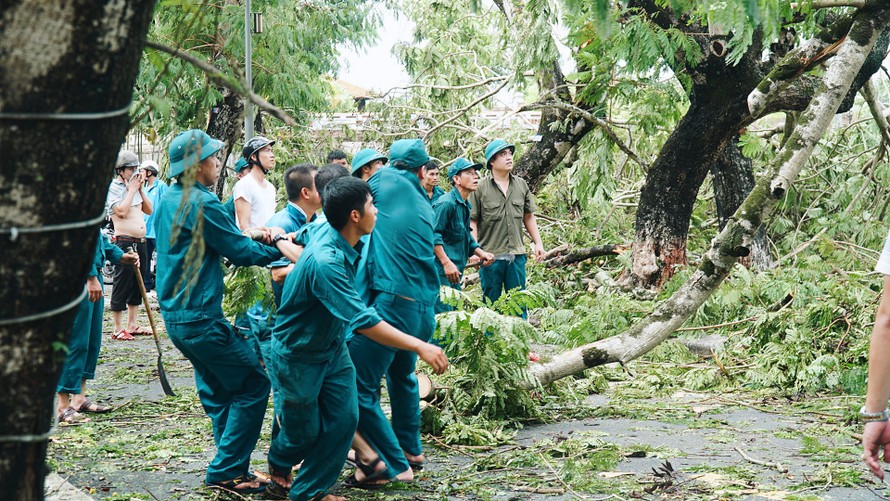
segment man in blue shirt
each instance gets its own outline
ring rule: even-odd
[[[316,218],[316,213],[321,207],[321,200],[319,192],[316,188],[315,180],[318,170],[315,165],[308,163],[302,163],[288,168],[284,174],[284,180],[288,203],[283,209],[277,212],[267,223],[266,227],[280,227],[287,233],[295,233],[306,224],[311,222]],[[293,268],[294,264],[286,259],[271,264],[271,272],[276,305],[280,305],[282,285],[286,276]]]
[[[198,395],[206,412],[211,419],[217,452],[207,469],[205,483],[242,494],[261,492],[264,488],[249,471],[250,457],[260,433],[271,384],[245,337],[235,335],[222,310],[223,274],[220,258],[224,256],[239,266],[270,264],[284,255],[296,260],[296,247],[286,239],[280,229],[268,231],[265,238],[272,246],[256,242],[241,233],[217,197],[210,189],[220,177],[220,162],[216,154],[224,145],[198,129],[182,132],[172,141],[169,149],[170,179],[179,178],[162,197],[157,216],[157,292],[161,311],[171,341],[193,364]]]
[[[288,486],[290,499],[296,501],[315,499],[331,500],[342,499],[325,493],[336,481],[355,432],[358,418],[354,369],[344,340],[347,326],[378,342],[419,355],[439,373],[447,369],[447,360],[441,349],[401,332],[380,318],[374,308],[366,306],[353,287],[361,247],[360,238],[373,230],[377,213],[367,184],[351,176],[333,181],[326,189],[324,211],[328,221],[315,234],[299,260],[299,265],[287,276],[275,326],[268,368],[275,387],[275,419],[280,427],[279,433],[273,438],[268,457],[273,482],[267,495],[283,498]],[[303,460],[297,477],[290,483],[291,467]]]
[[[424,166],[429,159],[421,139],[395,141],[390,149],[390,165],[381,168],[368,181],[375,205],[379,211],[377,225],[371,236],[367,267],[370,279],[371,303],[382,318],[397,328],[423,341],[429,341],[435,328],[434,306],[438,296],[439,283],[433,251],[433,211],[427,195],[420,183],[425,171]],[[409,461],[418,465],[424,461],[420,436],[420,414],[417,381],[415,376],[416,354],[384,346],[365,336],[356,336],[349,344],[350,354],[355,365],[360,417],[358,430],[377,450],[389,469],[387,479],[412,480],[413,476]],[[378,388],[385,373],[392,410],[392,424],[381,409]]]
[[[449,168],[448,173],[453,187],[450,192],[438,198],[433,204],[435,216],[435,230],[434,251],[438,260],[439,286],[449,286],[460,291],[460,280],[468,259],[472,254],[478,257],[486,264],[490,264],[494,258],[493,254],[485,251],[481,248],[472,234],[470,226],[470,215],[471,207],[467,197],[477,189],[479,177],[478,171],[483,166],[479,163],[473,163],[464,158],[457,158]],[[436,313],[454,310],[451,306],[438,301],[436,305]]]
[[[157,207],[160,199],[167,188],[167,184],[160,180],[158,176],[159,172],[157,163],[150,159],[142,162],[140,169],[144,172],[145,185],[143,190],[146,196],[150,201],[153,207]],[[156,247],[155,232],[155,213],[148,215],[144,215],[146,230],[147,258],[150,260],[144,268],[143,278],[147,292],[151,292],[155,287],[154,275],[151,269],[151,260]]]

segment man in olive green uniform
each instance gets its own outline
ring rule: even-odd
[[[540,261],[545,255],[534,214],[536,207],[533,197],[525,181],[512,173],[514,146],[501,139],[494,139],[485,148],[486,165],[492,173],[480,181],[478,190],[470,196],[471,212],[471,225],[478,242],[484,248],[495,255],[495,261],[491,266],[481,269],[479,274],[484,296],[492,302],[496,301],[504,291],[526,288],[526,251],[523,241],[523,226],[533,241],[535,259]]]

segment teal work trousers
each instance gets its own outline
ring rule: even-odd
[[[417,380],[415,374],[417,354],[385,346],[361,335],[356,335],[349,344],[349,352],[355,365],[359,412],[358,429],[377,451],[388,467],[387,478],[393,478],[410,467],[404,454],[419,455],[423,452],[420,437],[420,413]],[[377,293],[371,303],[383,319],[397,328],[423,341],[429,341],[435,328],[434,305],[427,305],[386,293]],[[380,406],[380,382],[385,374],[391,407],[391,422],[387,418]]]
[[[358,412],[354,369],[345,344],[341,344],[326,362],[312,363],[299,360],[298,355],[290,360],[273,351],[267,360],[267,368],[276,390],[274,394],[275,410],[274,418],[279,428],[272,440],[268,456],[270,467],[276,471],[289,472],[294,465],[304,461],[289,491],[289,499],[296,501],[304,501],[325,493],[336,483],[351,445],[358,421]]]
[[[56,392],[61,393],[79,394],[81,390],[82,380],[94,378],[101,345],[103,321],[104,299],[91,303],[86,296],[78,306],[68,344],[68,352],[65,363],[60,376]]]
[[[510,291],[518,288],[524,290],[526,286],[526,270],[527,256],[523,254],[515,254],[513,260],[496,260],[489,266],[481,267],[479,271],[479,275],[484,297],[493,303],[506,291]],[[527,318],[527,314],[524,308],[521,317]]]
[[[167,325],[169,337],[173,343],[193,365],[198,395],[206,413],[211,419],[217,452],[207,469],[206,483],[230,480],[249,473],[250,456],[258,440],[268,401],[270,383],[255,353],[245,337],[235,333],[231,325],[224,319],[209,319],[196,322]]]

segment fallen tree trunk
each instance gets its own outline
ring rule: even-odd
[[[757,230],[773,211],[811,155],[814,148],[825,132],[869,53],[890,18],[890,9],[871,10],[863,9],[855,14],[854,21],[824,76],[816,94],[800,118],[793,134],[785,146],[767,167],[766,173],[713,241],[709,251],[690,280],[646,317],[621,334],[577,348],[554,358],[551,362],[530,367],[530,373],[542,386],[591,367],[615,362],[625,363],[645,354],[670,336],[695,312],[722,282],[740,257],[750,254],[751,243]],[[768,82],[758,87],[763,90],[770,88]]]

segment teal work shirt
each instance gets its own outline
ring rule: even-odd
[[[433,188],[432,195],[429,199],[430,203],[433,204],[440,197],[446,193],[442,188],[438,186],[434,186]]]
[[[327,361],[344,343],[346,330],[371,328],[382,320],[375,310],[364,303],[353,285],[357,266],[360,259],[361,241],[353,248],[330,224],[324,224],[314,233],[313,238],[302,254],[298,264],[285,280],[282,298],[272,336],[271,350],[286,359],[297,359],[312,363]]]
[[[280,227],[287,233],[291,233],[296,232],[307,224],[307,219],[302,210],[290,201],[282,210],[275,213],[266,224],[266,227]],[[272,287],[276,306],[280,304],[282,290],[283,286],[272,281]],[[272,263],[270,267],[285,267],[290,265],[291,261],[286,258],[283,258]],[[315,219],[315,213],[309,216],[309,222]]]
[[[179,182],[171,185],[161,199],[157,217],[157,294],[163,318],[166,323],[185,323],[208,319],[224,319],[222,308],[223,284],[223,268],[219,257],[224,256],[237,266],[266,265],[281,257],[281,253],[275,248],[252,240],[242,234],[215,194],[197,181],[189,191],[187,201],[182,208],[183,188]],[[203,256],[186,256],[196,231],[201,231],[205,245]],[[171,242],[173,232],[179,230],[175,241]],[[189,260],[195,261],[187,266]]]
[[[367,264],[371,291],[384,292],[409,298],[430,306],[434,305],[438,296],[439,282],[433,249],[433,226],[434,218],[431,204],[417,177],[414,173],[386,166],[380,168],[368,181],[375,205],[378,209],[376,225],[371,235]]]
[[[452,190],[438,198],[433,205],[433,209],[435,216],[435,235],[434,244],[443,246],[445,253],[462,274],[469,257],[480,247],[472,235],[470,225],[470,215],[471,207],[469,201],[461,197],[460,193],[455,187]],[[444,268],[437,260],[437,267],[440,274],[444,275]]]
[[[155,223],[156,217],[156,213],[159,202],[168,187],[164,182],[157,179],[152,186],[144,190],[146,196],[152,204],[154,209],[152,215],[144,215],[144,220],[146,228],[146,238],[153,239],[156,237]]]

